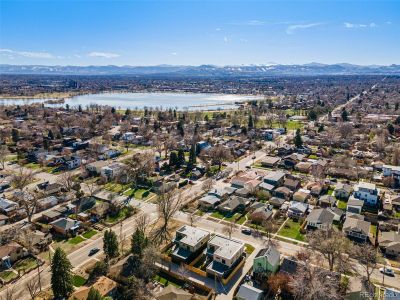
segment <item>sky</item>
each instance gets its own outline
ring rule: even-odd
[[[225,65],[275,64],[336,63],[349,63],[365,65],[379,65],[400,64],[400,0],[335,0],[293,1],[278,0],[270,1],[186,0],[176,1],[162,0],[122,1],[68,0],[0,0],[0,64],[57,65],[151,65],[167,64],[176,65],[200,65],[204,64]]]

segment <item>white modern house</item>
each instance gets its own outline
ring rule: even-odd
[[[377,204],[379,197],[379,190],[377,189],[375,184],[371,183],[364,182],[360,182],[354,186],[354,198],[361,200],[365,203],[369,205],[374,206]]]

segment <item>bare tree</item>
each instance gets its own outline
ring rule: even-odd
[[[219,166],[219,170],[221,170],[222,163],[225,161],[230,161],[233,159],[230,149],[221,145],[217,145],[208,151],[208,154],[211,158],[213,163],[218,165]]]
[[[169,229],[170,222],[173,216],[179,209],[181,205],[182,201],[181,194],[175,195],[173,190],[168,192],[162,192],[158,197],[157,205],[158,213],[158,223],[162,223],[159,227],[154,229],[152,234],[154,242],[157,244],[161,244],[166,241],[170,240],[171,236]]]
[[[232,234],[235,230],[235,224],[232,222],[228,222],[223,228],[223,233],[228,235],[229,237],[230,238],[231,238]]]
[[[4,300],[17,300],[19,296],[19,293],[15,291],[14,287],[7,287],[7,288],[5,292]]]
[[[89,180],[91,181],[88,181],[84,182],[83,186],[86,190],[89,193],[87,193],[91,198],[96,193],[99,187],[98,186],[95,181]]]
[[[36,277],[34,277],[27,281],[26,286],[27,289],[29,293],[32,300],[35,300],[37,295],[39,291],[39,282]]]
[[[7,146],[5,145],[1,145],[0,148],[0,164],[3,170],[5,168],[5,164],[7,160],[7,157],[10,153]]]
[[[21,167],[18,172],[15,174],[14,175],[12,179],[12,182],[15,188],[23,190],[27,185],[31,183],[33,179],[33,175],[31,171],[30,170],[26,171],[24,171]]]
[[[72,173],[68,172],[64,172],[66,173],[61,174],[58,180],[58,183],[62,185],[64,189],[68,192],[71,191],[76,183],[73,177]]]
[[[140,231],[145,233],[149,224],[149,218],[147,214],[142,214],[136,218],[136,228]]]
[[[128,177],[128,181],[132,180],[136,187],[138,180],[143,179],[148,177],[154,169],[154,153],[151,151],[147,151],[143,153],[138,153],[132,156],[127,162],[127,167],[124,171],[125,175]]]
[[[358,271],[361,276],[365,276],[366,274],[367,282],[371,284],[371,276],[378,266],[378,262],[379,260],[380,254],[377,249],[376,249],[371,245],[363,244],[365,245],[355,246],[353,248],[353,253],[354,257],[358,262],[360,267],[361,267]]]
[[[326,259],[329,265],[329,270],[333,271],[334,267],[338,262],[339,259],[342,259],[342,256],[349,252],[351,245],[349,240],[344,236],[342,232],[338,232],[333,230],[317,230],[308,235],[309,246],[312,250],[317,251]]]
[[[202,188],[203,192],[205,192],[205,193],[210,191],[214,185],[214,180],[211,178],[206,179],[202,184]]]
[[[33,192],[25,190],[26,191],[22,191],[15,196],[16,200],[20,206],[21,207],[22,207],[27,215],[28,221],[30,223],[32,222],[32,218],[36,210],[38,204],[38,200],[42,199],[43,197],[43,193],[37,192]]]
[[[190,226],[194,226],[198,219],[199,219],[199,215],[198,217],[195,213],[188,213],[187,216],[188,220],[190,224]]]

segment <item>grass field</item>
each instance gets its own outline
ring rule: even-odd
[[[126,218],[126,216],[128,212],[128,209],[129,208],[125,207],[118,211],[120,212],[114,216],[106,216],[108,217],[104,220],[108,223],[113,224],[118,222]]]
[[[129,184],[122,185],[122,184],[111,182],[104,184],[104,189],[105,189],[112,192],[119,193],[123,192],[129,188]]]
[[[83,237],[87,239],[89,239],[98,233],[96,232],[98,231],[91,229],[93,230],[90,230],[82,234]]]
[[[224,215],[218,211],[216,211],[212,213],[211,216],[215,218],[222,219],[226,216]]]
[[[87,280],[84,278],[78,275],[73,275],[73,284],[75,287],[79,287],[83,286],[86,282]]]
[[[37,262],[35,258],[31,257],[28,258],[20,260],[15,264],[14,264],[13,268],[16,270],[23,270],[28,271],[37,267]]]
[[[85,239],[80,236],[75,236],[77,237],[74,237],[68,240],[68,243],[75,245],[76,245],[84,241]]]
[[[246,243],[245,246],[245,250],[248,255],[249,255],[255,250],[254,246],[251,245]]]
[[[305,236],[299,232],[301,224],[290,219],[285,223],[285,225],[279,230],[278,235],[279,235],[290,238],[295,239],[300,241],[304,241],[305,240]]]
[[[337,206],[339,209],[346,210],[347,206],[347,202],[343,201],[344,200],[340,200],[337,202]]]
[[[154,280],[160,283],[165,286],[168,286],[170,284],[176,287],[181,287],[177,281],[176,282],[175,278],[169,277],[163,274],[162,275],[158,274],[154,277]]]
[[[0,272],[0,277],[3,281],[8,282],[18,277],[18,275],[12,271],[9,271],[8,270]]]

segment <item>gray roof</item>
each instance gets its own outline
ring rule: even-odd
[[[348,199],[347,206],[358,206],[362,207],[364,204],[365,203],[361,200],[357,199],[350,199],[349,201]]]
[[[281,206],[285,201],[285,199],[275,197],[271,197],[269,200],[269,203],[275,206]]]
[[[207,195],[199,199],[200,202],[207,203],[211,205],[214,205],[220,202],[221,199],[213,195]]]
[[[279,263],[280,259],[280,253],[275,247],[271,246],[268,247],[263,249],[257,254],[256,258],[261,257],[266,257],[269,263],[270,263],[273,265],[275,265]]]
[[[327,209],[315,209],[308,215],[307,220],[309,222],[326,224],[330,224],[332,223],[334,218],[334,214]]]
[[[244,285],[241,285],[237,294],[236,297],[240,299],[247,300],[256,300],[261,298],[263,293],[263,291],[259,289],[254,287],[247,284],[242,284]]]
[[[244,248],[244,243],[218,235],[215,235],[208,243],[208,245],[214,245],[216,249],[214,253],[215,254],[221,257],[225,257],[225,258],[229,259],[234,256],[237,252]]]
[[[211,234],[207,231],[190,226],[186,225],[185,225],[176,231],[185,236],[183,238],[179,240],[180,242],[194,247],[195,246],[204,238],[210,235]]]
[[[343,230],[357,231],[361,231],[363,234],[368,236],[369,234],[370,227],[371,223],[366,221],[350,217],[347,217],[343,225]]]
[[[264,180],[267,180],[278,181],[285,176],[285,173],[281,171],[271,171],[273,172],[269,172],[264,178]]]
[[[299,210],[300,211],[304,213],[308,209],[309,205],[306,203],[296,201],[292,201],[291,200],[289,209]]]
[[[319,198],[319,200],[320,202],[325,203],[332,204],[336,203],[336,201],[335,197],[334,197],[330,195],[324,195]]]
[[[274,186],[265,182],[262,182],[259,186],[259,188],[266,190],[271,191],[275,188]]]
[[[0,209],[6,210],[14,207],[18,207],[18,204],[17,203],[10,200],[4,199],[5,198],[0,198]]]
[[[59,228],[61,228],[65,230],[66,231],[71,229],[79,224],[79,222],[75,220],[68,218],[60,218],[50,223],[50,224]]]
[[[335,190],[342,189],[349,193],[353,190],[353,187],[351,185],[339,182],[339,184],[338,182],[335,188]]]

